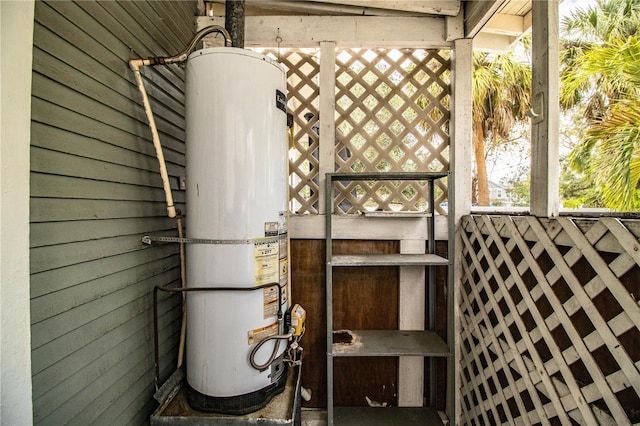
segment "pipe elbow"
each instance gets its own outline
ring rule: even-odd
[[[177,214],[177,210],[176,210],[175,206],[171,205],[172,206],[167,206],[168,217],[174,219],[172,218],[176,218]]]
[[[132,59],[130,60],[129,61],[129,67],[134,71],[136,71],[140,69],[144,64],[144,63],[143,59]]]

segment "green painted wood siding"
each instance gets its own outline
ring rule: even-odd
[[[143,235],[177,235],[175,220],[168,219],[158,166],[139,92],[127,63],[130,58],[169,55],[180,52],[195,33],[196,0],[188,1],[37,1],[35,7],[32,108],[30,249],[33,399],[35,424],[121,425],[146,423],[155,406],[152,303],[152,288],[157,285],[179,285],[180,275],[178,248],[173,244],[145,246],[139,241]],[[178,190],[178,177],[185,174],[184,70],[176,65],[142,70],[158,125],[177,206],[184,210],[184,192]],[[162,295],[160,303],[161,357],[164,378],[175,368],[181,313],[181,297]]]

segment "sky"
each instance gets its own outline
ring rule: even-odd
[[[597,0],[563,0],[559,7],[559,11],[560,17],[570,12],[577,7],[586,8],[595,4]]]

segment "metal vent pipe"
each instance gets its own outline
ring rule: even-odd
[[[230,34],[232,41],[232,47],[244,48],[245,18],[245,0],[226,0],[225,5],[225,27]]]

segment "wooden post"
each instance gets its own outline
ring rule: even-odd
[[[320,42],[320,60],[319,111],[319,172],[320,176],[319,195],[319,214],[331,214],[331,212],[325,212],[324,202],[325,196],[325,174],[328,172],[334,172],[335,156],[335,94],[335,67],[336,55],[335,50],[336,46],[336,42]]]
[[[461,217],[470,213],[471,207],[472,174],[471,170],[472,158],[472,88],[473,54],[471,39],[456,39],[454,43],[454,48],[452,54],[452,109],[451,113],[452,131],[450,149],[450,169],[452,173],[448,183],[453,186],[453,199],[449,201],[449,208],[454,210],[449,217],[453,222],[455,239],[448,244],[448,254],[453,257],[453,264],[450,268],[449,282],[454,286],[453,295],[453,300],[446,302],[450,304],[448,312],[453,314],[453,318],[447,320],[454,325],[449,327],[448,339],[450,346],[454,348],[454,357],[448,362],[453,362],[455,366],[460,358],[457,337],[460,333],[459,308],[459,291],[462,273],[462,244],[460,235]],[[460,412],[461,404],[458,389],[460,388],[458,368],[448,369],[450,375],[447,380],[449,388],[447,394],[447,411],[453,414],[452,424],[456,424],[455,419],[460,418]]]
[[[450,154],[450,170],[454,176],[454,200],[449,200],[450,205],[455,208],[454,221],[457,225],[462,216],[470,213],[471,206],[472,160],[472,74],[473,70],[472,39],[460,39],[454,41],[454,48],[452,58],[452,97],[453,101],[451,115],[452,128]]]
[[[425,285],[425,268],[421,266],[400,266],[399,271],[399,330],[424,330],[425,321],[424,317],[426,292]],[[399,357],[398,372],[398,407],[421,407],[423,403],[424,375],[424,358],[415,357]],[[425,240],[400,240],[400,252],[404,254],[424,254],[426,250]]]
[[[558,215],[559,201],[559,157],[558,150],[559,118],[559,47],[558,32],[559,24],[557,0],[532,2],[532,60],[532,106],[530,111],[532,139],[531,178],[530,211],[532,215],[540,217],[554,217]]]

